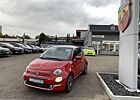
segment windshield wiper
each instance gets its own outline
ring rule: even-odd
[[[62,59],[56,58],[49,58],[48,59],[55,60],[64,61]]]
[[[41,57],[39,58],[43,59],[47,59],[49,58]]]
[[[56,58],[45,57],[41,57],[39,58],[44,59],[55,60],[64,61],[62,59]]]

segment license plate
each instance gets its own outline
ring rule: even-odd
[[[36,83],[40,83],[43,84],[45,82],[43,80],[34,78],[30,78],[29,81]]]
[[[93,54],[90,52],[88,52],[88,54]]]

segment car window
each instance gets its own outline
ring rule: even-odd
[[[84,54],[83,50],[81,49],[80,48],[80,52],[79,56],[83,56]]]
[[[74,51],[73,56],[73,60],[76,56],[80,56],[84,54],[83,53],[81,49],[80,48],[76,48]]]

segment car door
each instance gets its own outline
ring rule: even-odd
[[[73,56],[73,70],[76,77],[79,75],[82,70],[82,63],[83,61],[82,60],[84,59],[79,60],[76,60],[75,57],[77,56],[81,56],[81,49],[80,48],[76,48],[74,51]]]
[[[83,52],[79,47],[79,52],[78,56],[82,57],[81,58],[79,61],[79,72],[83,71],[85,63],[85,57]]]

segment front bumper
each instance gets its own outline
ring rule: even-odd
[[[30,87],[38,89],[50,91],[55,90],[55,89],[60,87],[61,89],[62,84],[53,85],[49,84],[39,84],[31,82],[25,80],[24,83],[24,85]],[[60,89],[59,88],[59,90],[60,90]]]
[[[64,91],[65,89],[66,80],[68,79],[64,78],[63,79],[61,82],[55,82],[55,78],[47,77],[35,77],[31,76],[28,74],[24,74],[23,77],[24,81],[24,85],[28,87],[39,89],[43,90],[52,91]],[[45,82],[43,84],[39,83],[36,83],[29,81],[29,78],[36,78],[41,79]]]
[[[97,54],[93,53],[84,53],[84,55],[91,55],[95,56]]]
[[[4,52],[0,52],[0,56],[7,56],[13,54],[9,51],[2,51]]]

